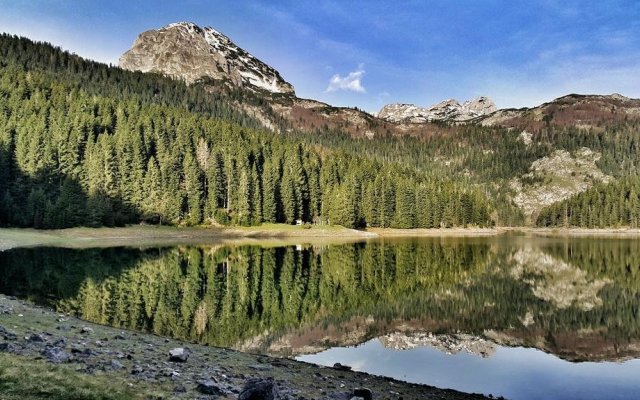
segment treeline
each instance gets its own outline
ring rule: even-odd
[[[590,228],[625,227],[638,228],[640,224],[640,177],[632,176],[606,184],[599,184],[564,201],[552,205],[543,209],[538,216],[536,224],[543,227],[573,227]]]
[[[4,59],[0,71],[0,222],[6,225],[43,228],[114,225],[143,221],[173,224],[194,224],[209,223],[251,225],[267,222],[339,224],[350,227],[375,226],[403,228],[478,225],[491,225],[490,208],[484,196],[466,185],[390,163],[369,160],[338,149],[327,151],[270,133],[211,118],[180,108],[140,101],[136,97],[127,100],[96,95],[59,81],[49,72],[28,71]]]

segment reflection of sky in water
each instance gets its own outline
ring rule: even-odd
[[[640,399],[640,360],[633,360],[622,363],[608,362],[571,363],[535,349],[499,347],[493,356],[486,358],[463,352],[453,355],[448,355],[434,348],[424,347],[407,350],[386,349],[378,340],[372,340],[357,347],[333,348],[317,354],[297,357],[298,360],[324,365],[332,365],[337,362],[351,366],[357,370],[407,381],[470,392],[498,395],[515,400],[556,399]]]

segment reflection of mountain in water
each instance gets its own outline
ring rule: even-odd
[[[425,239],[420,241],[376,242],[331,246],[316,251],[312,248],[264,248],[253,246],[212,248],[200,247],[177,247],[142,251],[121,249],[91,250],[46,249],[18,249],[0,254],[0,291],[29,298],[97,322],[221,346],[286,356],[319,351],[332,346],[355,345],[377,337],[386,345],[399,349],[426,344],[449,352],[466,351],[487,356],[493,354],[493,343],[536,347],[570,360],[617,359],[640,356],[640,322],[635,315],[640,301],[638,278],[638,245],[628,241],[543,242],[540,247],[517,245],[514,241]]]
[[[573,305],[585,312],[602,305],[602,300],[598,296],[599,291],[611,280],[605,279],[590,279],[586,272],[568,263],[558,259],[537,249],[527,248],[518,250],[512,257],[514,265],[510,272],[511,276],[515,279],[524,281],[530,285],[535,296],[552,304],[559,309],[565,309]]]
[[[395,332],[377,338],[385,347],[400,350],[407,350],[419,347],[433,347],[447,354],[456,354],[461,352],[465,352],[477,355],[484,358],[489,357],[495,353],[496,349],[496,344],[482,337],[466,334],[459,333],[455,334],[447,334],[419,333],[410,334]]]

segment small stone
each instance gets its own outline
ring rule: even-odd
[[[114,370],[119,370],[125,367],[124,366],[124,365],[118,361],[116,360],[112,360],[111,363],[111,368]]]
[[[53,363],[58,364],[67,362],[71,360],[71,355],[62,349],[55,347],[46,347],[41,353],[47,360]]]
[[[200,393],[211,395],[226,395],[227,391],[223,388],[216,382],[213,380],[209,379],[198,382],[197,389]]]
[[[12,341],[16,340],[17,339],[17,335],[13,332],[6,329],[0,326],[0,335],[2,335],[3,336],[5,340]]]
[[[87,328],[86,326],[81,328],[81,333],[86,334],[94,333],[93,332],[94,330],[92,328],[88,327]]]
[[[125,340],[126,338],[125,336],[121,334],[118,334],[114,336],[114,339],[119,340]]]
[[[360,397],[364,399],[365,400],[371,400],[373,399],[373,395],[371,390],[367,388],[355,388],[353,392],[353,396]]]
[[[183,348],[176,348],[169,351],[169,361],[176,362],[186,362],[189,356],[187,351]]]
[[[140,365],[134,365],[131,372],[132,375],[136,375],[140,374],[145,371],[144,370]]]
[[[238,400],[275,400],[279,398],[279,393],[277,385],[272,380],[268,379],[254,378],[247,380],[239,395]]]
[[[67,331],[71,330],[71,328],[70,326],[66,324],[63,324],[58,326],[57,325],[56,329],[64,332]]]
[[[176,377],[180,376],[180,373],[172,369],[167,368],[167,369],[162,370],[160,373],[161,376],[168,377]]]
[[[45,342],[46,340],[43,335],[39,334],[32,334],[25,339],[31,342]]]
[[[253,365],[249,365],[249,368],[256,370],[269,370],[274,368],[270,365],[262,364],[255,364]]]
[[[177,393],[185,393],[187,392],[187,388],[182,384],[178,384],[174,389],[174,392]]]
[[[351,371],[352,369],[352,367],[345,365],[344,365],[340,363],[335,363],[333,366],[333,368],[341,371]]]

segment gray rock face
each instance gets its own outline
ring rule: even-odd
[[[445,121],[462,122],[490,114],[497,110],[495,103],[489,97],[478,97],[461,104],[453,99],[446,100],[427,108],[423,108],[412,104],[394,104],[386,105],[378,112],[377,116],[382,119],[392,122],[401,123],[399,122],[420,123],[436,121]]]
[[[120,56],[119,65],[125,69],[146,72],[157,72],[192,83],[204,78],[209,78],[226,81],[236,86],[245,87],[258,91],[293,94],[294,90],[293,86],[284,80],[277,71],[237,46],[226,36],[210,27],[202,28],[192,23],[181,22],[168,25],[157,30],[153,29],[139,35],[132,48]]]

